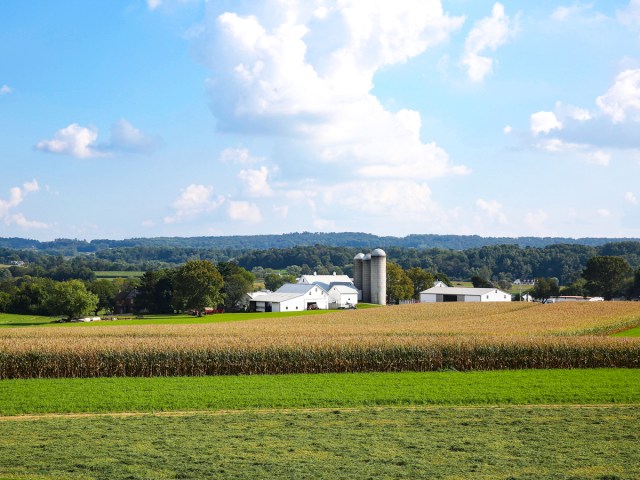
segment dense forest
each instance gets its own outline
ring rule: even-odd
[[[19,238],[0,238],[0,247],[15,249],[30,249],[65,255],[74,255],[80,253],[94,253],[109,249],[137,247],[197,249],[244,251],[319,245],[324,246],[361,248],[365,249],[397,247],[422,249],[437,248],[456,250],[463,250],[498,245],[516,245],[522,247],[535,247],[540,248],[556,244],[601,246],[607,243],[630,241],[640,241],[640,239],[600,238],[530,237],[483,237],[475,235],[452,235],[414,234],[403,237],[381,236],[358,232],[326,233],[294,232],[286,234],[276,235],[185,237],[138,238],[119,240],[99,239],[90,241],[74,239],[58,239],[48,242]]]
[[[32,249],[0,248],[0,263],[9,266],[0,270],[0,277],[20,277],[25,275],[48,278],[59,281],[75,279],[93,280],[95,271],[114,270],[132,270],[145,271],[176,266],[191,260],[209,260],[215,263],[232,261],[247,270],[264,269],[284,270],[290,267],[297,273],[339,273],[352,274],[352,262],[355,254],[366,249],[351,247],[315,245],[260,250],[199,248],[194,247],[138,246],[109,248],[93,253],[77,253],[73,255],[54,254]],[[634,270],[640,267],[640,241],[623,241],[594,246],[574,244],[556,244],[543,247],[524,247],[517,245],[495,245],[459,250],[439,248],[420,249],[397,246],[385,247],[389,260],[406,269],[417,267],[432,272],[442,272],[452,279],[465,280],[478,276],[491,280],[531,279],[541,277],[556,277],[561,285],[569,285],[580,276],[589,259],[595,256],[616,256],[624,258]]]

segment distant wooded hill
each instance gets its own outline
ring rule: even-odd
[[[397,247],[423,249],[438,248],[454,250],[463,250],[495,245],[517,245],[521,247],[544,247],[557,244],[600,246],[608,243],[628,241],[640,241],[638,238],[597,238],[593,237],[579,238],[555,237],[483,237],[475,235],[452,235],[414,234],[403,237],[381,236],[358,232],[324,233],[299,232],[277,235],[259,235],[237,236],[181,237],[134,238],[123,240],[102,239],[89,241],[74,239],[58,239],[46,242],[20,238],[0,238],[0,247],[15,249],[34,249],[40,251],[48,251],[66,255],[98,252],[106,249],[132,247],[157,247],[205,249],[260,250],[320,245],[324,246],[360,248],[364,249]]]

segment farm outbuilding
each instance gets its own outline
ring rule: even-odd
[[[433,287],[420,293],[420,303],[450,302],[510,302],[512,298],[510,294],[501,290],[493,288],[469,288],[447,287]]]
[[[330,304],[330,308],[332,309],[355,308],[358,302],[358,291],[353,287],[342,285],[335,285],[329,290]]]
[[[329,308],[329,295],[322,287],[311,284],[285,284],[275,292],[258,296],[250,300],[249,305],[249,311],[256,312],[277,312],[294,311],[313,310],[318,309],[325,310]]]

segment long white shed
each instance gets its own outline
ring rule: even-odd
[[[512,299],[510,294],[501,290],[494,288],[475,288],[453,287],[433,287],[424,291],[420,292],[420,303],[451,302],[510,302]]]

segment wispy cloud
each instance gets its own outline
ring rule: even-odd
[[[27,220],[22,212],[13,212],[24,200],[28,194],[39,190],[38,182],[34,179],[33,181],[24,183],[21,187],[14,187],[10,189],[9,198],[5,200],[0,198],[0,217],[6,225],[16,225],[24,229],[44,229],[50,226],[43,222]]]

